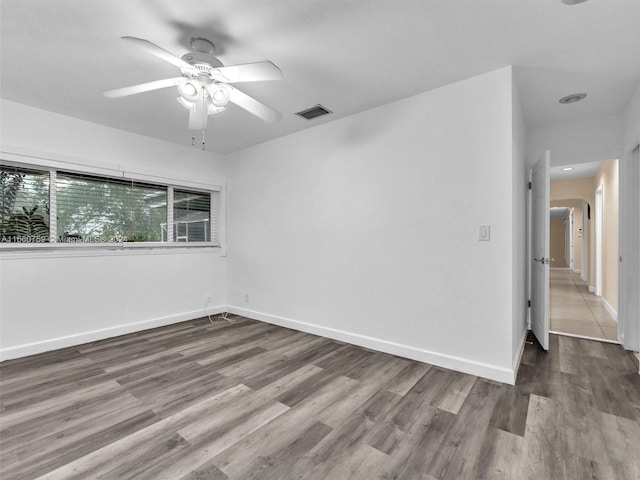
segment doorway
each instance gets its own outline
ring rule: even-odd
[[[550,330],[555,333],[585,337],[614,342],[618,342],[619,336],[617,320],[618,288],[617,276],[618,260],[618,160],[610,160],[575,166],[577,173],[566,174],[574,169],[565,166],[551,169],[551,192],[550,213],[551,237],[550,306]]]

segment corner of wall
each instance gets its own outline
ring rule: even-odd
[[[515,362],[519,361],[522,350],[523,339],[527,332],[528,300],[527,235],[527,186],[528,177],[525,154],[526,148],[527,131],[517,85],[512,70],[512,156],[513,180],[512,219],[513,223],[512,238],[513,243],[512,270],[512,353]],[[513,364],[514,372],[517,372],[517,364]]]

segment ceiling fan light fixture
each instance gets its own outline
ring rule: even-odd
[[[230,99],[231,89],[225,84],[217,83],[211,90],[210,96],[212,103],[215,107],[224,107],[229,103]]]
[[[177,101],[184,107],[188,110],[190,111],[193,110],[193,102],[190,102],[186,100],[181,96],[179,97],[177,97]]]
[[[572,171],[573,169],[573,167],[566,167],[562,168],[562,171]]]
[[[207,100],[207,114],[210,115],[216,114],[225,111],[225,107],[219,107],[215,106],[210,97]],[[177,97],[176,99],[183,107],[189,111],[195,111],[195,102],[190,102],[186,100],[182,97]]]
[[[215,106],[211,100],[212,99],[208,99],[207,106],[207,111],[208,115],[211,115],[219,113],[225,111],[225,107],[219,107]]]
[[[178,90],[182,98],[190,102],[194,102],[198,96],[198,86],[193,83],[194,82],[186,81],[178,86]]]

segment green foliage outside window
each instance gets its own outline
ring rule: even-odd
[[[44,243],[49,242],[49,172],[43,172],[26,170],[4,169],[0,170],[0,242],[7,243]]]

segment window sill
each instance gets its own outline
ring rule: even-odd
[[[226,250],[218,246],[203,242],[175,242],[167,243],[126,242],[124,243],[55,243],[31,244],[0,244],[0,258],[4,260],[14,259],[37,258],[82,257],[131,255],[156,255],[179,254],[212,253],[217,253],[221,256],[226,256]]]

